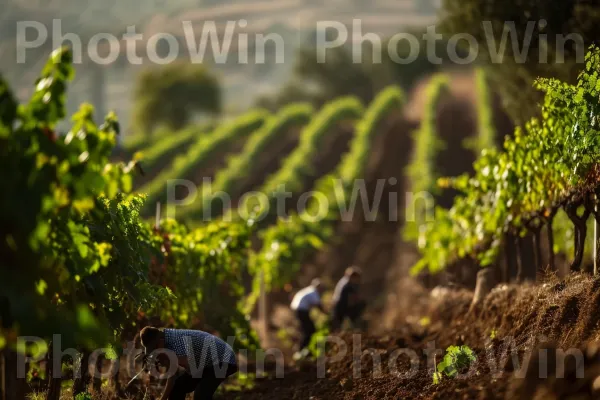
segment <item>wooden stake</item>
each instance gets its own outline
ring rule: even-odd
[[[523,269],[522,248],[522,244],[521,239],[519,234],[517,233],[514,237],[515,243],[516,261],[517,265],[516,280],[518,283],[522,283],[524,279]]]
[[[547,231],[548,246],[550,250],[549,253],[549,265],[551,271],[557,271],[555,259],[554,248],[554,240],[553,221],[556,213],[552,213],[549,218],[546,225]]]
[[[155,226],[157,230],[160,226],[160,210],[161,212],[160,206],[160,202],[157,202],[156,205],[156,217]]]
[[[267,339],[267,330],[268,326],[267,319],[267,303],[265,287],[264,276],[264,271],[260,271],[260,287],[259,310],[259,316],[260,326],[262,331],[262,335],[263,345]]]
[[[6,350],[0,352],[0,400],[7,400],[6,389],[7,384],[6,383],[6,359],[5,354]]]
[[[24,379],[19,380],[17,372],[17,368],[13,368],[17,365],[17,354],[15,351],[5,348],[3,352],[3,386],[2,390],[3,392],[4,400],[16,400],[24,397],[22,391],[23,387],[22,382]]]
[[[593,234],[594,240],[593,250],[594,268],[594,275],[597,275],[599,266],[598,263],[598,252],[599,240],[598,236],[599,226],[597,218],[594,218],[594,236]],[[597,200],[595,205],[594,205],[596,215],[598,212]]]

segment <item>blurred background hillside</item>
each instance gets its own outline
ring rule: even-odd
[[[203,63],[219,82],[223,112],[225,116],[240,113],[257,102],[276,96],[294,96],[293,77],[302,54],[299,50],[310,46],[317,21],[333,20],[345,24],[351,33],[352,19],[361,19],[363,34],[374,33],[384,39],[400,31],[435,23],[439,0],[318,1],[310,0],[255,1],[251,0],[225,1],[203,0],[90,0],[86,1],[64,0],[2,0],[0,15],[2,38],[0,45],[0,69],[15,89],[19,98],[26,99],[32,90],[31,82],[37,75],[50,50],[57,47],[50,39],[60,37],[52,34],[54,18],[60,20],[62,34],[74,33],[81,39],[84,52],[82,63],[76,66],[76,81],[70,86],[69,111],[73,112],[82,101],[90,101],[101,116],[109,110],[115,110],[126,132],[131,130],[136,79],[145,68],[158,66],[144,58],[145,47],[139,44],[137,53],[144,57],[140,65],[133,65],[121,54],[117,60],[106,65],[95,65],[85,56],[89,38],[99,33],[107,33],[121,38],[128,26],[135,26],[135,32],[144,36],[142,42],[156,33],[169,33],[179,37],[183,43],[182,21],[190,21],[198,37],[205,21],[214,21],[219,32],[224,32],[228,21],[247,20],[246,28],[236,27],[235,33],[248,33],[251,48],[254,35],[260,33],[267,35],[274,32],[282,36],[285,42],[284,63],[276,63],[273,46],[266,45],[265,63],[257,63],[252,49],[247,64],[240,63],[237,54],[240,49],[235,36],[225,64],[216,64],[209,50]],[[47,27],[50,36],[40,48],[26,50],[24,64],[17,64],[17,21],[36,21]],[[189,52],[181,46],[178,59],[189,62]],[[34,40],[36,36],[33,28],[27,32],[27,40]],[[307,76],[318,71],[301,71]],[[282,94],[281,86],[288,91]]]

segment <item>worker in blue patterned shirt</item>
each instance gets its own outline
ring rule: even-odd
[[[168,378],[161,400],[184,400],[188,393],[194,393],[194,400],[211,400],[218,387],[228,377],[236,373],[238,369],[234,351],[227,343],[213,335],[199,330],[166,329],[151,327],[144,327],[139,334],[147,355],[156,350],[166,350],[174,353],[177,358],[178,366],[180,373],[174,374]]]

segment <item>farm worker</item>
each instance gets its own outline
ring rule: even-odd
[[[331,331],[336,331],[340,329],[347,317],[355,328],[359,322],[366,304],[361,298],[360,293],[360,285],[362,272],[360,268],[355,266],[347,268],[344,275],[336,285],[332,299],[332,314],[330,327]]]
[[[295,313],[301,329],[302,338],[299,347],[299,352],[307,349],[313,335],[316,331],[315,325],[310,316],[310,311],[314,308],[319,309],[322,313],[326,314],[321,301],[321,296],[324,290],[324,285],[316,277],[311,283],[311,285],[301,290],[294,296],[291,304],[291,308]]]
[[[147,355],[158,349],[170,351],[177,357],[178,367],[178,373],[172,374],[168,379],[161,400],[184,400],[188,393],[194,393],[194,400],[211,400],[218,387],[225,379],[238,371],[235,353],[231,347],[224,341],[206,332],[195,330],[154,328],[149,326],[142,329],[140,333],[141,342]]]

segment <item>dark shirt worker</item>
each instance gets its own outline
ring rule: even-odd
[[[332,300],[332,310],[331,323],[330,327],[333,332],[338,331],[342,326],[346,319],[350,320],[354,328],[359,323],[366,304],[360,296],[360,285],[362,272],[360,268],[353,266],[347,269],[343,278],[340,279],[335,288]]]

